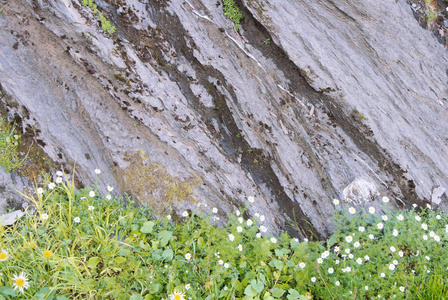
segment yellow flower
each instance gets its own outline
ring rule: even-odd
[[[52,252],[47,250],[47,252],[46,250],[43,254],[44,257],[48,259],[49,258],[52,256]]]
[[[185,293],[182,293],[177,291],[173,291],[173,293],[169,295],[169,298],[172,300],[185,300],[184,295],[185,297]]]
[[[8,259],[9,255],[7,251],[6,250],[2,250],[0,253],[0,261],[4,261]]]
[[[26,274],[23,272],[21,272],[18,276],[16,275],[13,276],[13,278],[10,278],[14,281],[13,286],[16,291],[18,289],[22,294],[24,293],[24,289],[28,289],[29,287],[28,279]]]

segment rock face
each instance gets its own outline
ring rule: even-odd
[[[32,134],[47,155],[58,164],[69,165],[76,161],[77,176],[83,184],[98,183],[103,193],[107,184],[115,187],[114,192],[131,192],[138,181],[141,199],[159,206],[186,196],[228,212],[246,205],[248,215],[263,214],[272,230],[284,229],[295,218],[297,235],[328,235],[332,229],[332,198],[343,198],[342,191],[349,185],[353,196],[357,194],[353,187],[360,183],[374,194],[389,195],[397,206],[431,201],[434,188],[447,186],[448,173],[447,52],[414,18],[410,6],[403,0],[368,1],[262,0],[237,0],[244,17],[239,32],[223,14],[221,1],[211,0],[162,1],[146,0],[97,1],[99,9],[116,28],[116,34],[110,35],[102,30],[98,17],[78,0],[18,0],[2,2],[0,18],[0,82],[3,93],[2,104],[12,117],[21,118],[24,134]],[[147,169],[147,176],[163,170],[163,176],[152,176],[150,181],[138,175],[139,165]],[[446,208],[446,195],[438,193],[437,198],[441,207]],[[175,203],[178,210],[195,206],[188,202]],[[245,200],[250,194],[256,198],[252,205]],[[100,177],[94,174],[95,167],[102,170]]]

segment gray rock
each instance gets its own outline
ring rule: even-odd
[[[13,224],[20,218],[24,215],[24,212],[19,210],[17,210],[15,211],[1,215],[0,216],[0,223],[4,226],[8,226]]]
[[[431,202],[437,205],[440,205],[442,200],[441,198],[445,192],[446,190],[446,188],[439,186],[433,189],[431,201],[433,201]]]
[[[75,1],[42,1],[18,0],[6,2],[0,17],[0,84],[16,103],[2,99],[2,105],[11,115],[21,116],[26,131],[35,133],[44,151],[57,163],[69,165],[76,161],[78,177],[83,184],[97,183],[104,194],[108,185],[114,186],[117,193],[131,191],[125,179],[138,171],[128,157],[141,149],[180,183],[195,177],[200,181],[194,185],[194,198],[229,212],[248,204],[249,215],[264,214],[268,225],[276,231],[294,219],[298,220],[297,235],[328,235],[333,229],[331,200],[342,196],[341,191],[357,178],[367,178],[379,193],[402,199],[407,203],[427,201],[432,198],[432,187],[448,180],[448,115],[446,110],[447,52],[429,33],[420,27],[406,1],[347,1],[283,0],[243,1],[245,20],[239,33],[214,0],[192,0],[167,2],[126,0],[113,5],[105,1],[97,1],[100,9],[118,29],[114,37],[104,33],[90,10]],[[188,202],[175,203],[178,210],[196,207]],[[257,201],[250,206],[245,199],[251,194]],[[157,203],[164,207],[164,193],[156,190],[161,199]],[[149,184],[141,195],[151,196]],[[102,175],[95,175],[94,168],[102,169]]]
[[[359,204],[365,202],[374,201],[379,194],[376,185],[364,179],[356,179],[347,186],[343,191],[344,200],[350,199],[349,201]]]

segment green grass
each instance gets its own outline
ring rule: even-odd
[[[15,169],[20,168],[23,164],[23,159],[19,159],[19,143],[21,136],[16,134],[14,126],[8,123],[4,117],[0,117],[0,166],[6,169],[7,173]]]
[[[360,207],[351,208],[338,204],[335,211],[335,221],[340,227],[326,242],[314,241],[298,241],[284,233],[278,237],[271,236],[266,230],[263,216],[247,217],[244,206],[235,214],[221,215],[218,209],[202,206],[202,212],[183,211],[180,215],[164,213],[156,218],[148,208],[136,207],[132,199],[100,195],[97,188],[74,189],[74,176],[69,180],[60,176],[46,176],[32,195],[23,195],[32,205],[27,209],[28,214],[10,227],[0,227],[0,300],[15,297],[23,299],[166,299],[176,297],[180,299],[345,299],[384,299],[447,299],[448,235],[447,214],[426,208],[418,213],[413,209],[405,212],[393,212],[383,203],[384,214]],[[223,226],[216,226],[219,217],[228,219]],[[256,205],[256,199],[250,198],[245,205]],[[17,284],[23,285],[23,295]]]

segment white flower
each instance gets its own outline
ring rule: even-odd
[[[252,226],[253,225],[253,221],[250,219],[249,218],[246,222],[247,226]]]
[[[421,226],[421,227],[423,230],[427,230],[428,228],[427,224],[426,223],[422,223]]]
[[[429,262],[430,258],[429,256],[425,256],[425,257]]]
[[[337,199],[333,199],[334,206],[335,205],[339,205],[340,203],[341,202]]]
[[[61,177],[57,177],[56,179],[56,183],[59,183],[57,184],[62,183],[62,178]]]
[[[389,198],[385,196],[382,198],[383,203],[388,203],[389,202]]]
[[[339,260],[335,260],[335,264],[338,265],[340,261]]]
[[[355,214],[356,213],[356,209],[354,207],[350,207],[348,210],[350,214]]]
[[[44,213],[41,215],[41,219],[43,220],[47,220],[49,218],[48,214]]]
[[[384,225],[382,223],[378,223],[377,226],[378,229],[383,229]]]
[[[421,221],[421,217],[417,215],[416,217],[415,215],[415,220],[420,221]]]
[[[430,237],[434,237],[435,236],[435,232],[434,231],[430,231],[429,235]]]
[[[448,233],[448,224],[446,225],[445,226],[445,232]]]
[[[215,207],[213,207],[212,211],[214,214],[218,213],[218,209]]]
[[[88,209],[89,211],[93,211],[94,210],[94,206],[88,206]]]
[[[349,272],[351,272],[351,267],[346,267],[346,271]]]
[[[393,263],[394,265],[398,265],[398,261],[397,260],[393,260]]]
[[[312,277],[311,280],[311,282],[314,282],[312,283],[316,282],[316,278],[314,277]]]
[[[392,272],[395,268],[395,265],[394,264],[390,264],[389,267],[389,268]]]
[[[360,243],[358,241],[354,243],[353,246],[356,248],[360,247]]]
[[[110,194],[109,193],[106,197],[107,200],[111,200],[111,198],[112,198]]]
[[[350,249],[348,248],[344,250],[346,251],[345,252],[348,254],[350,254]]]
[[[310,241],[306,238],[305,237],[303,241],[305,242],[307,242]]]
[[[340,282],[338,281],[336,281],[335,284],[336,286],[340,286]]]
[[[241,214],[239,210],[236,211],[236,216],[240,216],[240,214]]]
[[[440,215],[436,215],[436,219],[441,220],[441,216]]]
[[[263,215],[261,215],[259,219],[260,219],[261,223],[262,222],[265,220],[265,216]]]
[[[398,253],[399,256],[402,257],[404,256],[404,252],[400,250]]]
[[[327,258],[330,254],[330,252],[328,251],[324,251],[321,255],[321,256],[323,259]]]
[[[24,289],[28,289],[30,285],[29,286],[28,280],[28,276],[25,272],[21,272],[19,275],[15,275],[10,279],[14,282],[13,284],[14,290],[18,290],[20,293],[24,294]]]
[[[430,209],[432,208],[430,204],[426,204],[427,208]]]
[[[400,285],[399,289],[402,293],[403,292],[405,291],[405,287],[401,286]]]
[[[299,263],[299,267],[302,269],[306,267],[306,264],[304,262],[300,262],[302,263]]]
[[[259,213],[255,213],[255,217],[258,218],[260,217],[260,214]]]
[[[347,241],[345,242],[351,243],[353,239],[353,237],[351,236],[346,236],[345,240]]]
[[[243,246],[240,244],[239,243],[238,247],[237,247],[240,252],[243,250]]]
[[[261,233],[257,233],[256,236],[257,238],[261,238]]]
[[[403,221],[404,219],[403,214],[402,216],[401,214],[397,216],[397,218],[399,221]]]
[[[261,227],[259,228],[261,232],[265,233],[266,231],[267,233],[267,228],[266,227],[262,225],[263,226],[259,226]]]
[[[418,205],[414,203],[413,205],[412,203],[413,208],[416,208],[417,206]]]
[[[353,254],[349,254],[348,258],[349,257],[351,259],[355,258],[354,257],[354,255]]]
[[[334,269],[333,268],[329,268],[328,271],[329,274],[333,274],[334,273]]]
[[[437,235],[435,235],[434,238],[435,241],[439,242],[440,241],[440,237]]]
[[[112,192],[114,188],[113,187],[108,185],[107,188],[108,191],[111,192]]]
[[[185,287],[186,290],[188,290],[192,287],[191,286],[190,284],[186,284]]]
[[[218,258],[220,258],[220,252],[215,252],[214,255]]]
[[[340,250],[339,246],[335,246],[337,247],[334,247],[334,252],[336,253],[340,251]]]
[[[316,260],[318,264],[322,264],[323,263],[323,259],[321,258],[319,258]]]
[[[223,265],[224,264],[223,260],[219,260],[218,263],[219,265]]]
[[[365,287],[366,292],[369,288],[368,286],[365,286]]]
[[[243,230],[244,229],[240,226],[237,226],[237,232],[242,232]]]
[[[369,210],[368,208],[370,214],[374,214],[375,213],[375,209],[372,205],[370,208],[369,206]]]
[[[8,259],[9,255],[7,250],[2,249],[0,252],[0,261],[4,261]]]
[[[239,217],[238,220],[238,221],[241,225],[244,221],[243,217]]]
[[[185,254],[185,259],[190,260],[192,256],[190,253],[186,253],[188,254]]]
[[[52,182],[48,184],[48,188],[51,190],[53,190],[56,185],[54,182]]]
[[[171,215],[167,215],[166,218],[169,220],[171,220]]]
[[[253,196],[249,196],[247,199],[250,203],[254,203],[254,197]]]
[[[90,191],[89,194],[89,196],[93,198],[94,196],[95,198],[95,192],[94,191]]]
[[[370,257],[367,255],[365,255],[364,258],[367,262],[368,261],[370,260]]]
[[[234,241],[235,237],[233,234],[229,234],[228,236],[230,241]]]
[[[101,174],[101,170],[99,169],[95,169],[95,173],[97,174]]]
[[[188,217],[188,212],[186,211],[185,210],[182,214],[183,217]]]
[[[393,246],[391,246],[390,249],[393,253],[394,252],[396,251],[396,248]]]
[[[383,221],[387,221],[388,220],[388,216],[386,215],[382,215],[382,219]]]
[[[273,243],[277,243],[277,239],[273,237],[269,240]]]
[[[36,193],[40,195],[43,194],[44,190],[41,188],[37,188],[36,192],[38,192]]]
[[[361,226],[357,229],[361,232],[364,232],[365,231],[365,227]]]
[[[57,171],[56,174],[57,176],[62,177],[63,176],[63,172],[61,171]]]
[[[230,267],[229,263],[225,263],[224,265],[224,269],[225,267],[226,269]]]
[[[392,236],[396,236],[394,237],[398,236],[399,233],[397,229],[394,229],[392,234],[394,235]]]
[[[373,240],[375,237],[373,234],[369,234],[369,238]]]
[[[78,217],[76,217],[72,220],[76,223],[80,223],[80,218]]]
[[[361,258],[358,258],[356,261],[357,263],[361,265],[363,262]]]
[[[423,240],[426,240],[424,241],[428,240],[428,236],[427,235],[423,235]]]
[[[385,273],[382,273],[381,272],[380,277],[384,278],[385,277]]]

